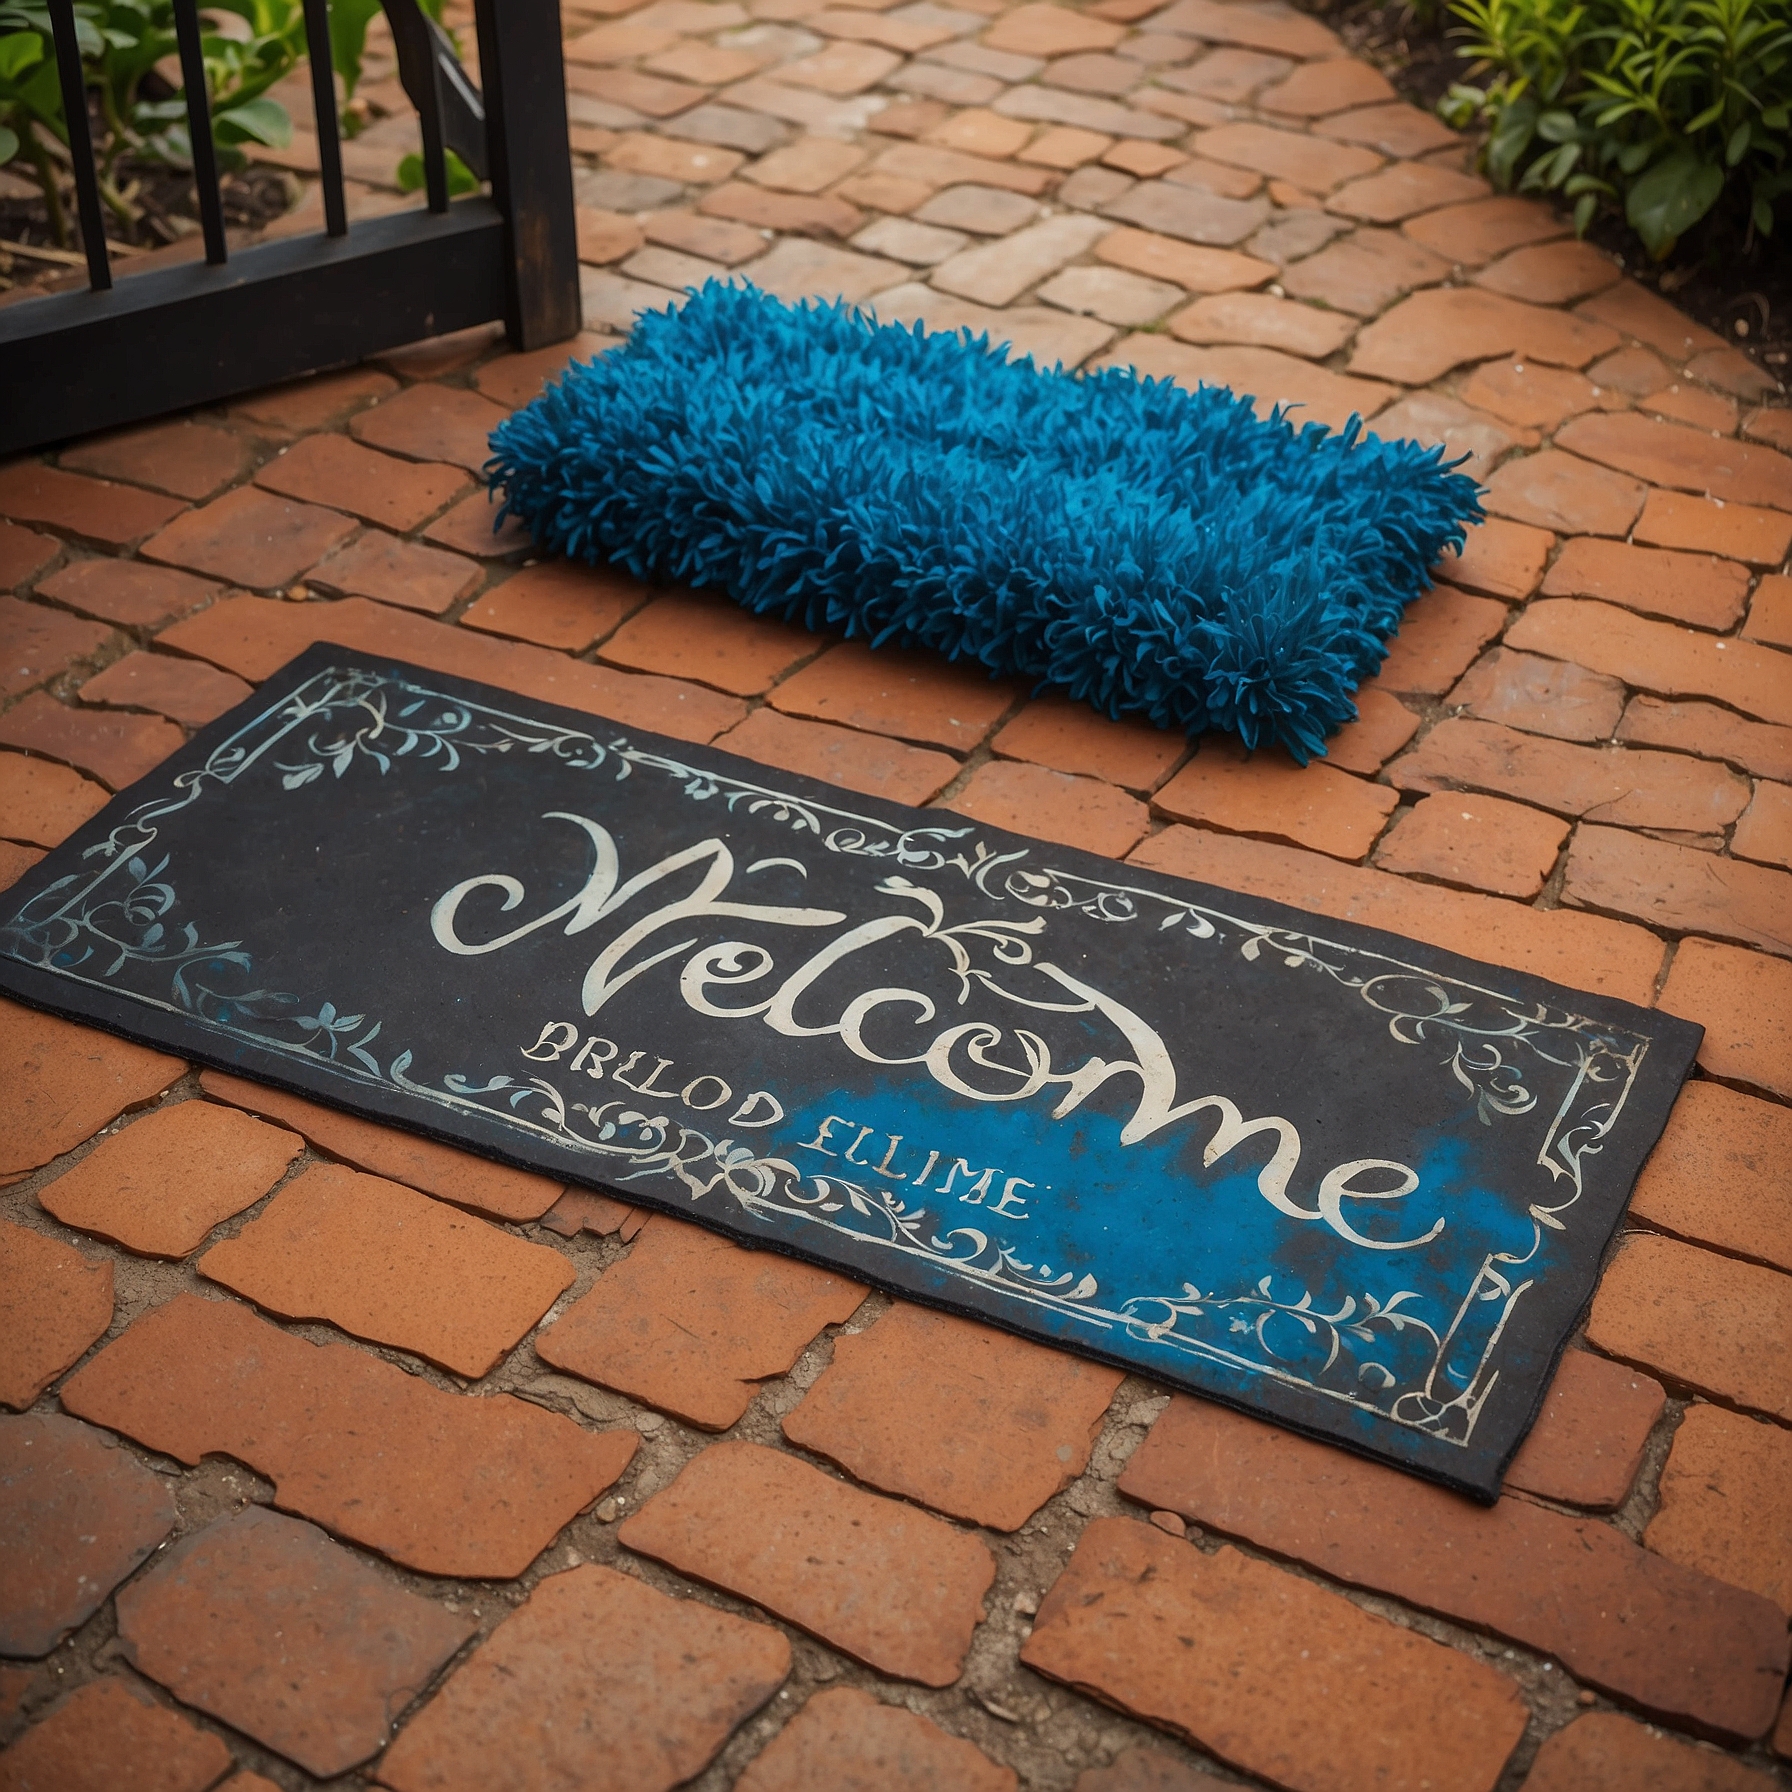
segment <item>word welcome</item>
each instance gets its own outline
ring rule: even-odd
[[[1405,1163],[1361,1158],[1325,1171],[1308,1207],[1291,1193],[1303,1146],[1296,1126],[1281,1114],[1247,1118],[1229,1097],[1215,1093],[1177,1100],[1178,1071],[1162,1035],[1125,1002],[1032,951],[1048,924],[1044,916],[947,924],[939,894],[896,874],[880,880],[875,891],[903,906],[846,927],[795,967],[784,971],[768,946],[734,937],[702,943],[716,923],[807,930],[836,930],[851,919],[844,911],[730,896],[737,864],[725,840],[713,837],[676,851],[624,881],[616,842],[608,829],[589,817],[556,810],[542,819],[568,822],[587,833],[595,860],[584,885],[560,904],[513,929],[479,941],[460,933],[460,910],[476,892],[502,892],[501,914],[525,901],[525,885],[505,873],[484,873],[452,886],[431,908],[430,927],[438,946],[461,957],[495,953],[558,921],[572,937],[610,920],[654,886],[695,871],[695,886],[623,926],[589,964],[581,989],[583,1011],[592,1017],[631,983],[662,963],[680,959],[677,988],[688,1009],[713,1018],[757,1021],[786,1038],[836,1037],[853,1056],[880,1067],[919,1067],[943,1088],[978,1103],[1013,1103],[1061,1090],[1050,1117],[1061,1120],[1115,1084],[1133,1104],[1118,1133],[1121,1146],[1134,1144],[1195,1115],[1215,1118],[1201,1161],[1207,1168],[1248,1141],[1266,1136],[1272,1149],[1255,1182],[1262,1198],[1289,1220],[1320,1223],[1352,1245],[1383,1252],[1427,1245],[1445,1229],[1442,1217],[1419,1237],[1383,1241],[1356,1230],[1343,1203],[1399,1201],[1419,1188],[1419,1176]],[[862,988],[851,961],[874,948],[884,951],[906,936],[940,951],[940,969],[958,982],[960,1006],[975,993],[1021,1011],[1029,1024],[1005,1027],[985,1018],[953,1023],[901,1050],[901,1034],[932,1028],[940,1008],[928,991],[898,984]],[[1077,1044],[1080,1060],[1061,1068],[1041,1028],[1060,1026],[1074,1016],[1082,1038],[1093,1024],[1116,1036],[1108,1057]],[[808,877],[801,861],[776,856],[746,866],[746,878],[784,869]],[[717,998],[753,986],[759,999],[733,1006]],[[653,937],[667,931],[686,936],[660,947]],[[1392,1186],[1362,1187],[1365,1177],[1392,1178]],[[1031,989],[1012,986],[1022,971],[1030,973]]]

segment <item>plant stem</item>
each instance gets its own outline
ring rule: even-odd
[[[70,241],[66,215],[62,205],[57,175],[44,145],[37,134],[35,120],[27,118],[24,122],[24,141],[44,196],[51,229],[57,246],[67,249]]]

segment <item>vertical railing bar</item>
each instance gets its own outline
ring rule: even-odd
[[[419,110],[428,206],[431,213],[447,212],[449,200],[442,121],[439,69],[433,39],[426,39],[428,46],[427,64]]]
[[[347,223],[327,0],[304,0],[306,36],[310,62],[320,170],[327,234],[335,238],[347,235]]]
[[[110,290],[112,283],[89,121],[84,76],[72,0],[48,0],[85,256],[92,291]]]
[[[227,261],[227,249],[204,63],[197,0],[172,0],[184,84],[196,191],[208,263],[217,266]]]

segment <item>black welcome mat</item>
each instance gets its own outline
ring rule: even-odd
[[[304,654],[26,874],[0,904],[0,988],[119,1033],[844,1270],[854,1277],[1219,1398],[1489,1499],[1531,1419],[1700,1037],[1688,1023],[1357,927],[985,827],[946,812],[912,810],[452,678],[322,645]]]

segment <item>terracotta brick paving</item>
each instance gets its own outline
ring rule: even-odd
[[[516,357],[484,329],[0,469],[0,882],[312,640],[331,637],[911,803],[932,803],[1696,1018],[1707,1039],[1577,1343],[1492,1510],[1257,1422],[586,1193],[0,1003],[0,1535],[0,1789],[619,1788],[1177,1792],[1227,1782],[1318,1792],[1425,1786],[1480,1792],[1748,1792],[1792,1785],[1792,1377],[1792,412],[1770,380],[1528,199],[1491,195],[1463,147],[1309,19],[1266,0],[995,1],[567,0],[566,23],[587,330],[576,344]],[[843,295],[893,318],[986,330],[1045,360],[1223,381],[1337,424],[1352,411],[1471,456],[1494,518],[1442,564],[1326,762],[1309,767],[1102,719],[928,658],[835,643],[613,573],[536,563],[475,487],[490,426],[635,315],[731,269],[789,298]],[[354,215],[389,208],[403,125],[350,144]]]

